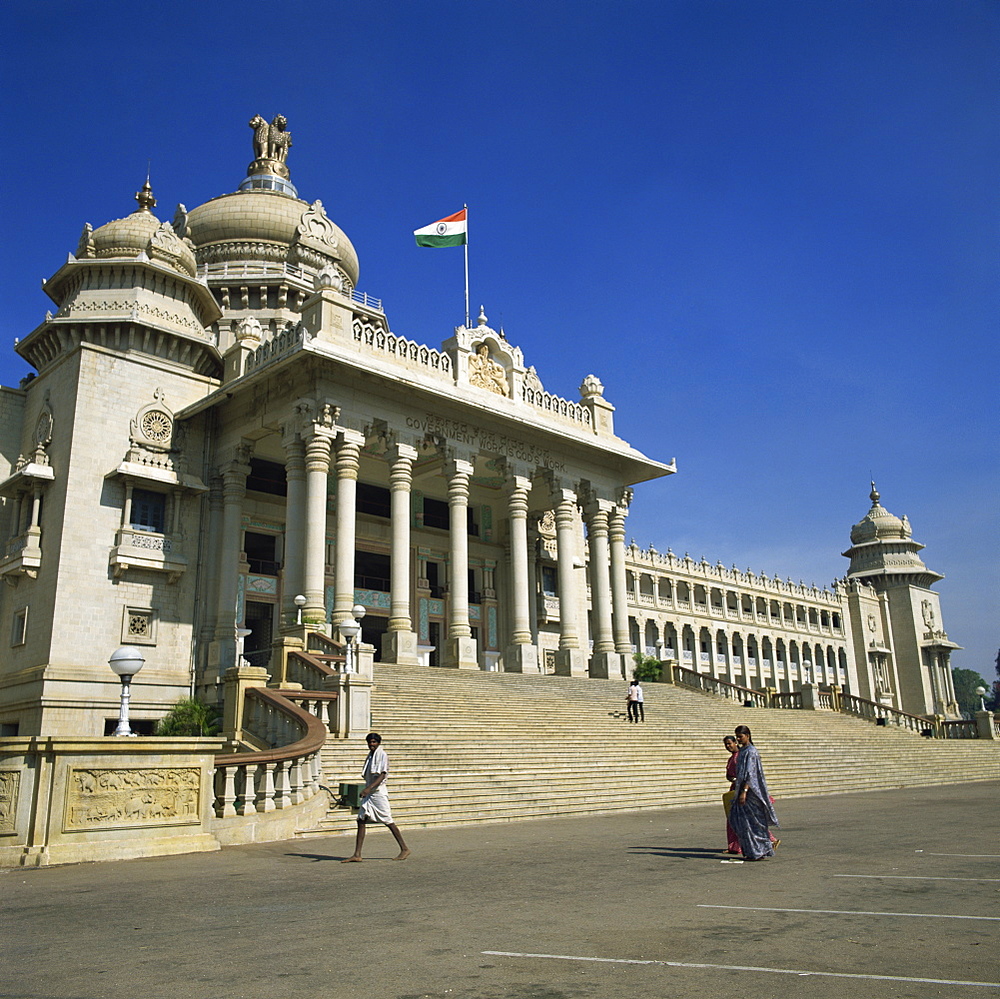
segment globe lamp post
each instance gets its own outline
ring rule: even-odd
[[[133,677],[141,670],[145,661],[139,649],[132,646],[122,646],[112,654],[109,660],[109,664],[113,671],[119,676],[122,686],[119,721],[113,736],[126,737],[134,735],[129,726],[129,715],[130,685]]]
[[[339,630],[344,637],[346,643],[345,658],[345,674],[352,674],[354,671],[353,654],[354,640],[361,630],[359,623],[353,617],[345,619],[340,625]]]
[[[296,608],[297,617],[296,622],[297,626],[302,626],[302,610],[308,600],[302,593],[293,597],[293,602]]]
[[[984,697],[987,692],[986,688],[982,686],[978,686],[975,690],[975,694],[980,697],[980,708],[981,712],[986,710],[984,701]]]

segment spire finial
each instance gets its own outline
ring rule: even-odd
[[[879,504],[880,496],[876,488],[875,482],[872,478],[871,483],[871,487],[870,498],[874,507]]]
[[[147,178],[141,190],[135,194],[135,199],[139,205],[140,211],[150,211],[156,204],[156,200],[153,195],[148,174]]]
[[[478,326],[484,326],[488,323],[487,317],[485,314],[484,307],[485,306],[481,305],[480,312],[478,319]]]

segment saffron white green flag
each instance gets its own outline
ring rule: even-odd
[[[417,245],[424,247],[448,247],[465,245],[467,241],[467,211],[464,207],[462,210],[425,227],[414,230]]]

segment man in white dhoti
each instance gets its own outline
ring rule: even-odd
[[[400,853],[393,859],[404,860],[410,853],[397,826],[393,821],[386,786],[389,765],[387,755],[381,747],[381,736],[373,731],[366,736],[369,753],[362,772],[365,786],[361,793],[361,805],[358,815],[357,835],[354,854],[341,862],[360,862],[367,822],[380,822],[389,829],[400,848]]]

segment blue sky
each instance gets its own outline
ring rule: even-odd
[[[382,298],[394,333],[437,346],[464,317],[462,251],[416,249],[410,232],[469,203],[471,297],[535,365],[547,389],[572,399],[588,372],[603,379],[620,435],[654,458],[678,460],[679,474],[638,488],[628,529],[639,543],[824,585],[846,572],[850,527],[867,512],[871,474],[891,512],[909,516],[928,565],[940,573],[945,628],[965,649],[953,662],[991,677],[1000,637],[1000,495],[997,415],[1000,10],[992,0],[718,0],[639,2],[342,2],[77,3],[13,0],[0,16],[7,57],[0,71],[11,141],[4,163],[0,383],[15,384],[29,369],[9,348],[41,321],[49,304],[39,286],[75,248],[82,226],[128,215],[149,163],[160,218],[236,188],[252,155],[247,120],[286,114],[294,143],[288,162],[301,197],[321,200],[360,253],[360,289]]]

